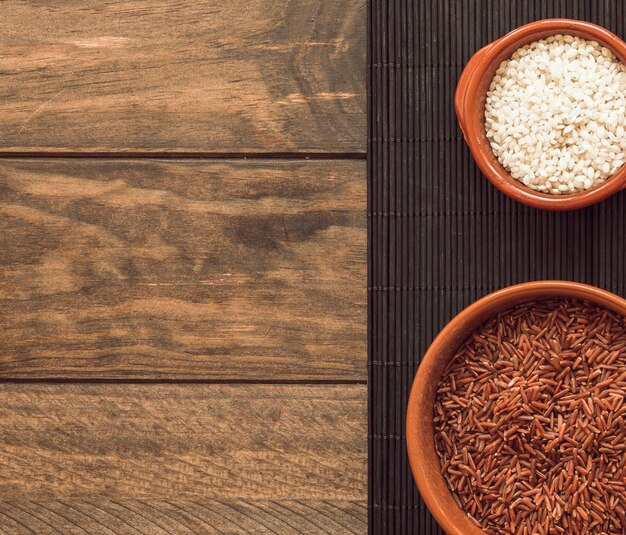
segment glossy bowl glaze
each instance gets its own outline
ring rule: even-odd
[[[536,208],[551,210],[569,210],[582,208],[605,199],[626,186],[626,165],[602,184],[584,192],[562,195],[554,195],[537,192],[532,190],[510,176],[494,155],[486,136],[484,112],[488,88],[500,63],[509,58],[519,48],[534,41],[556,34],[569,34],[589,40],[595,40],[611,50],[626,65],[626,43],[614,34],[599,26],[587,22],[567,19],[548,19],[530,23],[520,27],[476,52],[467,64],[460,78],[455,95],[455,110],[466,141],[476,162],[483,173],[499,190],[518,201]]]
[[[415,376],[409,399],[406,426],[406,436],[409,460],[413,474],[421,495],[436,520],[449,535],[485,535],[483,531],[471,522],[455,501],[440,471],[440,465],[435,446],[433,415],[437,388],[447,364],[470,334],[486,321],[495,315],[525,301],[549,298],[565,298],[582,299],[607,308],[626,316],[626,299],[592,286],[567,281],[539,281],[512,286],[487,295],[462,311],[448,323],[435,339],[426,353]]]

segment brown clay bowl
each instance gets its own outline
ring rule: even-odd
[[[414,380],[409,399],[406,426],[406,436],[409,460],[413,474],[421,495],[430,511],[441,526],[449,535],[486,535],[466,515],[456,503],[440,471],[440,465],[435,446],[433,416],[437,387],[448,362],[468,336],[483,323],[496,314],[524,301],[556,297],[582,299],[607,308],[626,316],[626,299],[592,286],[567,281],[538,281],[511,286],[488,295],[477,301],[462,311],[448,323],[435,339],[423,358]]]
[[[483,173],[499,190],[518,201],[536,208],[551,210],[567,210],[583,208],[605,199],[626,186],[626,164],[615,175],[600,185],[583,192],[566,195],[552,195],[534,191],[512,178],[499,162],[493,153],[486,136],[484,114],[487,90],[501,62],[511,57],[518,48],[537,40],[558,34],[568,34],[595,41],[610,49],[622,62],[626,63],[626,43],[614,34],[599,26],[587,22],[567,19],[548,19],[530,23],[518,28],[476,52],[467,64],[460,78],[455,95],[455,109],[463,134],[476,162]]]

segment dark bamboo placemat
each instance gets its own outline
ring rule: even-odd
[[[626,296],[624,230],[626,226],[626,194],[620,194],[587,210],[565,213],[542,212],[517,204],[500,194],[478,171],[462,138],[453,110],[453,94],[464,64],[477,49],[521,24],[542,18],[565,17],[593,21],[624,37],[624,17],[626,9],[621,0],[369,0],[368,88],[369,102],[368,162],[369,262],[369,480],[370,534],[442,533],[418,497],[405,454],[405,409],[414,373],[423,353],[439,330],[461,309],[482,296],[504,286],[529,280],[560,279],[587,282]]]

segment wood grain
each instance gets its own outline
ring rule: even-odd
[[[252,533],[262,535],[299,535],[303,534],[362,535],[367,532],[367,505],[365,501],[309,501],[211,500],[199,498],[192,500],[115,500],[99,499],[86,501],[16,502],[0,502],[0,533],[10,533],[14,535],[86,535],[121,535],[125,534],[154,535],[235,534]]]
[[[0,378],[138,378],[262,380],[301,379],[364,380],[366,376],[366,283],[365,162],[355,161],[237,161],[1,160],[0,169]]]
[[[0,151],[76,151],[303,152],[364,152],[366,139],[365,98],[366,2],[362,0],[280,0],[272,3],[265,0],[227,1],[130,0],[115,2],[82,2],[63,0],[52,3],[10,0],[0,3]]]
[[[10,384],[0,384],[0,500],[17,501],[93,500],[98,498],[145,500],[207,499],[282,500],[364,500],[366,492],[366,385],[254,385]]]
[[[107,385],[65,384],[61,385],[1,384],[0,389],[0,533],[122,534],[261,533],[287,534],[304,533],[366,533],[365,481],[366,443],[366,387],[359,385]]]

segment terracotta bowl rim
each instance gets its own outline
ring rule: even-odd
[[[477,96],[483,94],[479,87],[486,77],[492,78],[491,70],[495,71],[494,61],[507,49],[518,45],[516,48],[546,35],[574,32],[597,41],[612,50],[622,62],[626,64],[626,42],[604,27],[585,21],[561,18],[535,21],[519,27],[477,51],[466,65],[458,83],[455,95],[455,110],[465,139],[476,162],[484,175],[502,192],[512,198],[527,205],[546,210],[567,210],[583,208],[604,200],[626,186],[626,164],[602,184],[584,192],[562,195],[552,195],[534,191],[512,178],[494,157],[484,133],[484,122],[475,121],[482,98]]]
[[[430,441],[418,428],[417,421],[432,421],[434,397],[427,399],[419,393],[426,390],[428,385],[438,384],[441,377],[438,366],[443,368],[441,360],[450,356],[476,327],[499,311],[524,301],[557,297],[582,299],[611,309],[626,316],[626,299],[597,287],[581,283],[559,280],[544,280],[513,285],[491,293],[469,305],[453,318],[439,333],[426,352],[415,376],[408,401],[406,425],[406,443],[411,470],[420,493],[429,510],[448,535],[484,535],[484,531],[475,526],[454,501],[439,470],[438,459],[436,471],[428,470],[428,457],[436,456],[434,440]],[[441,496],[443,487],[448,497]],[[449,500],[444,506],[442,498]],[[426,447],[430,451],[424,454]]]

